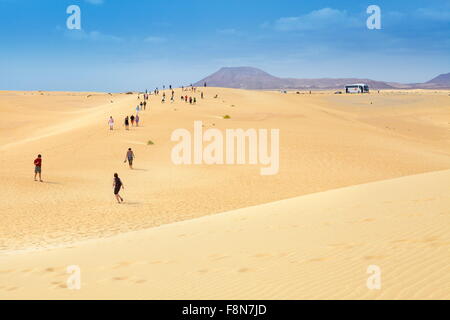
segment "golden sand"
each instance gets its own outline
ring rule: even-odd
[[[125,131],[122,125],[123,117],[132,114],[137,102],[137,95],[88,93],[0,92],[0,218],[0,298],[241,298],[250,299],[353,298],[402,298],[406,299],[449,298],[448,282],[450,193],[450,99],[448,91],[384,91],[367,95],[334,95],[329,92],[303,94],[206,88],[204,101],[198,97],[196,106],[181,101],[177,89],[175,103],[160,104],[160,98],[151,97],[147,111],[141,113],[141,127]],[[233,166],[219,165],[175,166],[170,159],[172,131],[179,128],[192,129],[194,120],[201,120],[206,128],[280,128],[280,173],[273,176],[260,176],[258,166]],[[65,288],[67,265],[80,265],[82,272],[82,290],[74,291]],[[382,290],[371,291],[366,287],[367,267],[372,264],[379,265],[383,273]],[[117,205],[112,193],[112,175],[117,171],[125,184],[123,205]],[[33,182],[33,160],[39,152],[43,155],[43,183]],[[128,147],[132,147],[136,155],[135,170],[129,170],[123,162]],[[107,122],[110,115],[116,119],[116,130],[109,132]]]

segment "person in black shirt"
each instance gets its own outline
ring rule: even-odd
[[[120,190],[125,188],[124,187],[124,186],[120,178],[119,178],[117,173],[115,173],[114,176],[113,184],[114,190],[114,194],[119,204],[124,201],[122,197],[119,194]]]

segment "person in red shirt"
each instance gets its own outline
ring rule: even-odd
[[[34,161],[35,169],[35,173],[34,180],[37,181],[36,177],[39,175],[39,181],[42,182],[43,182],[41,178],[41,174],[42,160],[42,156],[39,154],[37,158]]]

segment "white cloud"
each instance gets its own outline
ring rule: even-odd
[[[162,43],[167,41],[167,39],[162,37],[154,36],[149,36],[143,40],[146,42],[153,43]]]
[[[274,29],[281,31],[304,31],[320,29],[331,28],[337,25],[341,27],[350,27],[365,23],[365,19],[363,22],[359,22],[356,18],[349,16],[346,11],[342,11],[330,8],[325,8],[313,11],[307,14],[295,17],[283,17],[274,22]]]

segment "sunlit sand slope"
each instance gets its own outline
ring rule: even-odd
[[[449,283],[450,236],[448,227],[450,218],[449,170],[446,170],[344,188],[256,206],[146,230],[128,233],[107,239],[89,241],[64,248],[0,257],[0,298],[67,298],[71,299],[92,298],[217,299],[444,299],[450,298]],[[77,264],[81,269],[81,290],[73,291],[68,289],[66,267]],[[369,276],[366,272],[369,265],[381,267],[381,290],[369,290],[365,284]]]

